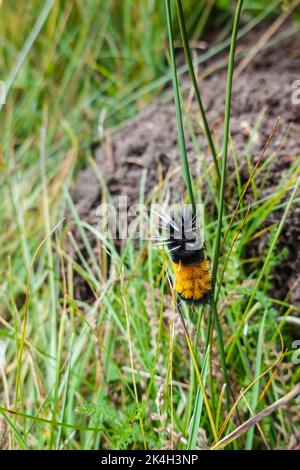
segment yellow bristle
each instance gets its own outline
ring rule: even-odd
[[[181,263],[173,263],[175,282],[175,288],[177,292],[183,299],[197,301],[201,301],[205,296],[211,292],[212,284],[209,261],[206,258],[199,262],[191,265],[184,265]]]

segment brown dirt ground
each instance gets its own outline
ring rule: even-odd
[[[248,129],[253,129],[261,112],[265,109],[264,117],[249,152],[252,162],[256,161],[277,117],[281,118],[279,127],[268,152],[276,151],[276,158],[263,196],[271,195],[275,184],[290,167],[300,153],[300,106],[292,105],[291,98],[293,81],[299,79],[300,56],[299,51],[300,33],[296,33],[292,37],[258,53],[248,66],[235,78],[233,86],[231,122],[230,128],[235,144],[243,181],[246,181],[249,175],[245,152],[245,147],[249,138]],[[127,194],[130,203],[138,201],[142,171],[147,170],[146,193],[150,194],[160,181],[162,176],[167,178],[165,184],[169,189],[176,188],[177,193],[184,190],[179,172],[180,157],[177,142],[177,131],[174,106],[172,94],[168,93],[169,98],[164,98],[147,107],[134,119],[115,132],[96,151],[95,162],[104,179],[113,199],[122,194]],[[290,302],[300,305],[300,254],[298,248],[300,240],[300,204],[294,206],[280,240],[280,246],[287,246],[290,254],[275,270],[274,277],[276,297],[283,298],[291,290]],[[220,142],[222,137],[226,71],[224,67],[216,71],[201,81],[201,93],[211,128]],[[80,173],[73,194],[73,198],[81,218],[92,224],[96,222],[95,209],[101,201],[101,186],[93,168],[89,167]],[[201,185],[201,158],[202,169],[212,162],[206,143],[199,128],[197,138],[204,155],[199,156],[191,143],[187,138],[188,155],[194,178],[198,178]],[[242,47],[255,43],[262,33],[262,29],[242,41]],[[185,102],[196,115],[197,109],[187,90]],[[229,157],[229,175],[232,181],[234,175],[231,151]],[[269,221],[273,221],[280,218],[280,213],[276,212]],[[253,248],[258,253],[263,249],[262,243]],[[219,56],[214,62],[221,60]]]

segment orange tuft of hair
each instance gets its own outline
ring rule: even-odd
[[[209,260],[206,258],[194,264],[184,265],[181,262],[177,263],[173,263],[173,267],[175,279],[175,287],[176,291],[182,299],[188,302],[199,303],[205,303],[209,301],[212,288],[212,279]]]

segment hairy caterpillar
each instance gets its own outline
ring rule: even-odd
[[[173,262],[173,268],[175,284],[175,289],[179,297],[186,302],[196,304],[205,304],[209,302],[211,298],[212,286],[212,280],[210,264],[210,260],[205,254],[204,246],[197,239],[197,233],[196,218],[188,211],[182,210],[176,215],[168,218],[167,227],[168,235],[162,243],[167,245]]]

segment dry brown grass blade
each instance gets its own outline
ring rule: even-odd
[[[57,229],[66,218],[62,218],[46,235],[35,251],[31,261],[30,267],[27,274],[27,281],[25,302],[24,309],[24,314],[21,332],[20,344],[19,348],[18,357],[17,373],[16,382],[15,392],[14,409],[16,412],[18,402],[18,398],[20,382],[20,375],[22,359],[24,345],[25,343],[25,334],[27,322],[29,302],[29,298],[31,279],[31,274],[34,266],[35,260],[39,252],[45,243],[48,239]]]
[[[239,396],[233,405],[231,409],[226,417],[224,422],[220,429],[219,434],[219,439],[225,431],[228,424],[233,414],[241,400],[246,394],[254,385],[257,381],[258,381],[273,369],[283,360],[284,356],[284,344],[282,336],[279,330],[278,332],[280,336],[281,346],[281,350],[279,355],[271,366],[263,372],[247,386],[245,390],[241,392]]]
[[[270,450],[270,447],[267,441],[263,431],[259,423],[256,424],[258,430],[265,445],[268,450]],[[243,396],[243,398],[250,413],[253,418],[255,416],[253,411],[250,405],[250,404],[247,399],[246,396]]]
[[[119,275],[121,286],[121,294],[124,306],[126,321],[127,331],[127,335],[130,361],[132,373],[132,378],[136,405],[139,405],[139,400],[136,382],[134,365],[133,360],[133,353],[131,336],[130,327],[130,323],[129,312],[127,304],[126,297],[124,278],[124,267],[119,271]],[[144,430],[142,418],[140,418],[139,421],[142,437],[143,439],[144,449],[147,450],[147,445]]]
[[[263,389],[258,399],[258,401],[261,401],[264,397],[269,389],[274,379],[276,378],[278,370],[274,370],[271,374],[271,375],[267,383]]]
[[[221,274],[218,284],[218,288],[216,296],[217,300],[218,299],[223,279],[228,262],[236,242],[245,224],[251,208],[250,203],[248,205],[247,211],[240,225],[228,252],[226,258]]]
[[[252,48],[247,55],[239,65],[236,70],[235,77],[241,74],[244,69],[248,66],[255,56],[264,46],[288,18],[296,7],[299,5],[299,0],[297,0],[291,4],[289,8],[280,15],[264,33],[256,44]]]
[[[244,187],[240,197],[236,206],[233,213],[227,229],[221,244],[220,251],[223,247],[227,238],[229,232],[231,228],[238,210],[247,190],[250,185],[253,178],[266,152],[275,133],[279,124],[280,118],[278,117],[267,140],[261,153],[249,177],[247,182]]]
[[[263,419],[269,415],[277,409],[289,403],[293,398],[297,397],[300,393],[300,383],[298,383],[292,390],[269,406],[254,416],[249,419],[233,431],[211,447],[211,450],[216,450],[224,447],[237,438],[244,434],[248,429],[257,424]]]

